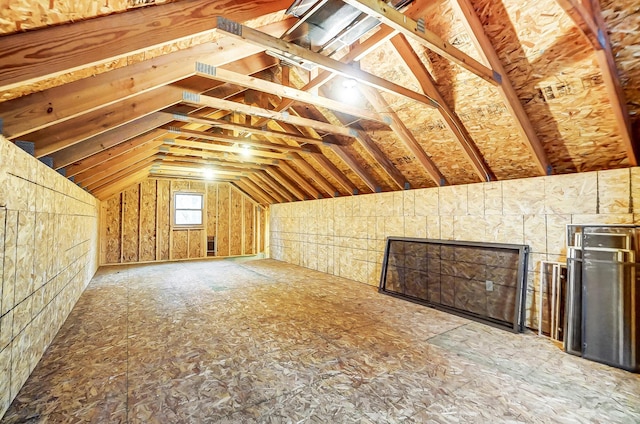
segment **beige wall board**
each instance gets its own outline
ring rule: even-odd
[[[2,293],[2,309],[0,315],[3,315],[13,308],[15,304],[15,297],[14,297],[16,277],[17,250],[18,228],[18,211],[6,210],[6,217],[4,247],[3,276],[2,282],[3,286]]]
[[[156,193],[157,189],[155,180],[148,179],[140,183],[140,220],[139,218],[140,228],[139,261],[153,261],[156,257],[156,231],[157,225],[156,220],[157,212],[156,208],[157,204]]]
[[[170,222],[170,182],[166,180],[157,180],[157,211],[158,209],[157,219],[158,256],[157,254],[158,260],[169,260],[169,244]]]
[[[214,183],[209,183],[206,190],[207,196],[206,195],[207,201],[206,211],[207,217],[207,236],[216,236],[217,220],[217,204],[218,200],[217,191],[218,184]]]
[[[189,230],[188,244],[188,258],[199,258],[203,257],[207,254],[204,250],[203,240],[203,236],[204,230]]]
[[[189,237],[189,230],[173,230],[171,238],[172,239],[171,254],[171,259],[187,259],[189,256],[189,247],[188,243]]]
[[[218,231],[217,235],[218,251],[218,256],[230,256],[230,241],[229,237],[231,213],[230,200],[231,194],[230,189],[231,191],[230,184],[219,184],[218,195]]]
[[[140,186],[137,184],[123,192],[123,217],[122,254],[123,262],[137,262],[139,259],[139,224],[140,202]]]
[[[122,194],[118,194],[105,201],[104,213],[105,215],[105,233],[104,233],[106,252],[104,253],[105,257],[105,263],[112,264],[119,263],[122,256],[120,243],[122,236],[121,232],[122,228],[121,220],[122,218]]]
[[[631,212],[631,169],[621,169],[619,170],[612,170],[604,172],[598,172],[597,185],[598,183],[598,213],[603,214],[623,214]]]
[[[20,211],[18,215],[18,240],[16,254],[16,277],[14,297],[16,305],[28,297],[33,292],[34,278],[33,280],[34,262],[33,251],[35,244],[35,212],[26,212]]]
[[[243,254],[251,254],[256,253],[254,249],[255,220],[255,209],[254,205],[251,201],[246,198],[243,198],[244,206],[243,208],[244,212],[243,216],[244,222],[243,227],[244,231],[243,244]]]
[[[545,177],[539,177],[537,178],[531,178],[515,180],[502,181],[502,201],[503,209],[502,213],[506,215],[511,214],[537,214],[544,213],[545,209],[546,196],[545,187]]]
[[[563,214],[572,213],[593,214],[597,213],[598,185],[597,183],[598,173],[594,172],[562,175],[551,177],[545,177],[545,212],[548,214]]]
[[[466,215],[468,211],[468,189],[466,184],[461,186],[453,186],[439,187],[438,196],[439,194],[439,213],[442,215]]]
[[[243,196],[237,189],[231,189],[231,198],[230,221],[230,255],[233,256],[242,254],[243,218]]]

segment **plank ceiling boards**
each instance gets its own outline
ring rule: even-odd
[[[638,164],[640,93],[640,13],[637,1],[553,0],[416,0],[412,2],[357,0],[306,2],[286,11],[294,1],[179,0],[171,3],[116,0],[97,8],[95,2],[59,0],[44,8],[10,6],[2,11],[0,22],[0,132],[10,140],[34,141],[36,156],[45,159],[101,199],[119,192],[124,183],[135,185],[154,173],[168,177],[205,178],[199,168],[236,166],[233,182],[260,204],[561,174],[630,167]],[[310,30],[332,10],[359,17],[362,25]]]

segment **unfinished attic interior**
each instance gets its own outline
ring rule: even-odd
[[[0,422],[228,423],[277,422],[395,423],[400,422],[515,422],[640,423],[640,275],[636,268],[640,251],[640,149],[640,3],[636,0],[274,0],[181,0],[43,1],[23,0],[3,4],[0,14]]]

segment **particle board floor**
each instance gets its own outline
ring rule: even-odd
[[[371,287],[272,260],[241,261],[207,261],[101,268],[1,422],[226,423],[361,423],[426,422],[497,423],[503,422],[640,423],[640,380],[639,376],[565,354],[547,340],[533,335],[517,335],[383,295]]]

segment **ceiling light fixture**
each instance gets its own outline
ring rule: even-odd
[[[204,179],[211,180],[215,178],[215,171],[212,169],[207,168],[203,170]]]

